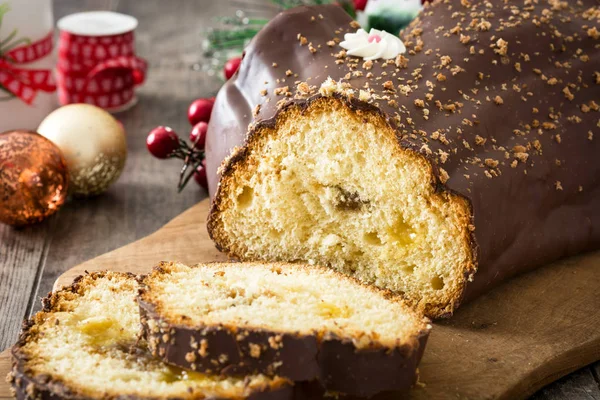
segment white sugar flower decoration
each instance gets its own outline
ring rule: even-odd
[[[391,59],[406,52],[406,47],[400,38],[385,31],[381,31],[376,29],[371,29],[369,33],[360,28],[356,33],[347,33],[344,37],[344,41],[340,43],[340,46],[347,50],[347,54],[353,56],[361,57],[367,60],[375,60],[380,58],[385,59]]]

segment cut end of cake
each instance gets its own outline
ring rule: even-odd
[[[367,397],[387,391],[406,391],[416,382],[417,366],[422,356],[431,326],[428,320],[413,310],[398,297],[328,268],[303,264],[277,263],[212,263],[193,266],[164,262],[143,279],[139,299],[143,330],[153,354],[168,363],[186,369],[217,374],[257,374],[278,375],[296,382],[318,381],[325,390],[353,396]]]
[[[209,233],[221,250],[241,260],[298,261],[323,265],[402,296],[420,311],[433,318],[450,315],[459,304],[466,282],[475,271],[474,245],[469,228],[472,222],[470,204],[463,197],[445,190],[439,174],[426,157],[417,151],[403,147],[397,133],[379,112],[365,103],[335,95],[326,97],[318,96],[302,104],[296,103],[282,108],[274,119],[257,124],[250,133],[246,145],[233,154],[226,162],[208,222]]]
[[[224,327],[237,332],[244,329],[254,331],[269,331],[274,335],[291,333],[300,336],[351,338],[356,349],[401,347],[405,345],[416,346],[420,337],[428,331],[428,322],[397,298],[393,298],[386,292],[361,284],[357,281],[327,268],[300,264],[224,263],[201,264],[191,267],[178,263],[161,263],[143,282],[143,287],[140,293],[140,302],[150,308],[155,317],[170,325],[199,329]]]
[[[28,321],[18,343],[13,348],[13,368],[10,381],[19,399],[58,398],[114,399],[121,398],[152,399],[194,399],[217,398],[245,399],[260,393],[289,389],[292,383],[284,378],[258,375],[237,378],[203,374],[166,365],[151,355],[144,340],[140,339],[140,319],[136,297],[139,287],[135,275],[110,272],[101,272],[81,277],[71,286],[52,294],[44,300],[44,309]]]

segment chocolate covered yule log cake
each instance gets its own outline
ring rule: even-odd
[[[471,299],[509,277],[557,259],[600,247],[600,23],[600,1],[521,0],[517,1],[445,0],[426,6],[417,20],[397,37],[383,32],[364,32],[338,5],[298,8],[279,14],[248,45],[239,72],[224,86],[217,97],[207,140],[207,170],[213,203],[208,222],[209,233],[220,250],[240,260],[299,260],[325,265],[369,283],[400,294],[430,317],[450,315],[462,301]]]

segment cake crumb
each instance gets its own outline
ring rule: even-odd
[[[287,96],[289,92],[289,88],[288,86],[284,86],[284,87],[275,88],[274,90],[274,94],[277,95],[285,95]]]
[[[359,100],[367,102],[370,100],[371,100],[371,94],[368,92],[364,90],[359,90]]]
[[[496,160],[490,158],[486,158],[484,161],[485,165],[491,168],[496,168],[499,164],[500,163]]]
[[[250,356],[254,358],[259,358],[261,353],[261,349],[260,345],[252,343],[249,343],[250,352]]]
[[[408,58],[407,58],[400,54],[396,57],[395,62],[396,67],[404,69],[407,68],[408,62]]]
[[[185,354],[185,359],[188,363],[192,363],[196,361],[196,354],[193,352],[189,352]]]
[[[563,189],[562,185],[560,181],[556,181],[555,183],[555,187],[557,191],[562,191]]]
[[[496,105],[500,105],[504,104],[503,98],[498,95],[496,97],[495,95],[494,102]]]
[[[496,53],[502,56],[506,56],[507,55],[508,47],[508,42],[501,38],[497,40],[496,44],[497,48],[493,51]]]
[[[268,340],[270,347],[276,350],[283,347],[282,339],[281,335],[276,335],[268,338]]]
[[[452,62],[452,58],[449,56],[446,55],[441,57],[440,56],[441,66],[447,66],[451,64]]]
[[[574,95],[571,92],[568,86],[566,86],[563,90],[563,92],[566,98],[571,101],[574,99]]]
[[[202,339],[200,343],[200,349],[198,350],[198,354],[202,357],[204,358],[207,357],[208,353],[208,342],[206,339]]]
[[[517,61],[514,65],[515,70],[519,72],[522,72],[521,64],[518,62]]]
[[[438,151],[439,157],[440,155],[440,160],[442,164],[446,163],[447,159],[448,161],[449,153],[442,151],[444,150],[439,149]]]
[[[319,91],[320,94],[325,97],[329,97],[335,93],[337,89],[337,83],[330,76],[326,81],[321,84]]]
[[[396,91],[395,90],[393,82],[388,80],[389,81],[384,82],[383,85],[384,89],[392,91]]]
[[[482,31],[488,31],[490,30],[492,25],[491,24],[490,22],[484,19],[482,19],[476,26],[477,30]]]
[[[439,168],[440,175],[440,179],[441,183],[446,183],[449,179],[450,178],[447,172],[447,171],[442,168]]]
[[[306,94],[310,93],[310,86],[305,82],[299,82],[297,86],[297,91],[302,94]]]

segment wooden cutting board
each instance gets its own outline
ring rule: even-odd
[[[525,398],[552,381],[600,358],[600,251],[561,261],[512,280],[472,303],[462,306],[452,319],[435,323],[420,369],[422,386],[411,391],[410,399],[514,399]],[[150,236],[72,268],[63,274],[56,282],[55,288],[70,284],[74,278],[86,271],[107,269],[145,273],[157,262],[163,260],[177,260],[187,263],[210,261],[225,261],[225,257],[217,251],[208,236],[205,226],[209,203],[205,200],[185,212]],[[5,352],[0,355],[0,377],[8,373],[10,366],[9,354]],[[9,387],[0,379],[0,398],[10,396]]]

